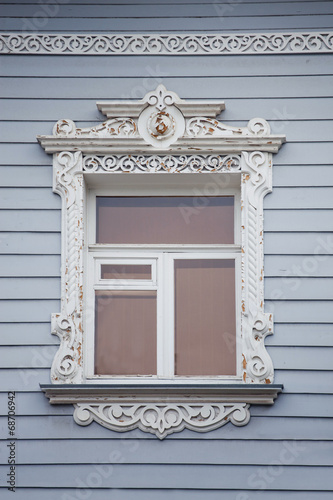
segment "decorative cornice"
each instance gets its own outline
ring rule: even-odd
[[[59,34],[4,33],[0,35],[0,53],[15,54],[72,54],[89,55],[93,54],[104,55],[154,55],[159,54],[188,55],[215,54],[232,55],[239,54],[326,53],[333,52],[333,31],[324,32],[286,32],[262,33],[196,34]]]
[[[190,155],[194,152],[208,152],[212,154],[235,154],[245,151],[259,151],[276,153],[286,137],[279,135],[270,135],[270,126],[263,118],[252,118],[245,127],[231,127],[214,118],[215,113],[224,109],[224,102],[206,103],[202,101],[184,101],[174,92],[168,91],[161,83],[155,90],[150,92],[141,100],[135,103],[131,101],[96,103],[109,116],[108,120],[99,125],[89,128],[77,128],[73,120],[65,119],[59,120],[54,127],[52,136],[37,136],[38,140],[47,153],[60,153],[64,151],[80,151],[84,154],[110,155],[127,153],[133,155],[169,153],[175,155]],[[127,106],[130,114],[126,117],[122,114]],[[209,111],[209,116],[201,116],[203,110]],[[121,110],[121,116],[117,116],[118,106]],[[110,118],[110,112],[115,114]]]

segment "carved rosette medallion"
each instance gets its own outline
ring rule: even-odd
[[[167,91],[163,85],[159,85],[155,91],[147,94],[143,101],[148,104],[139,117],[138,124],[139,132],[147,143],[159,148],[166,149],[172,144],[176,142],[178,138],[184,134],[185,126],[185,119],[181,111],[177,108],[177,104],[182,102],[175,93]]]

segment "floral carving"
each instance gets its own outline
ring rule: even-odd
[[[63,219],[64,223],[62,234],[64,251],[62,255],[62,290],[61,313],[52,315],[52,333],[58,336],[61,341],[59,349],[52,364],[51,377],[55,383],[68,382],[77,382],[81,380],[82,373],[81,360],[82,330],[82,293],[83,271],[82,266],[83,258],[82,254],[83,240],[83,193],[82,176],[78,175],[82,170],[82,156],[80,152],[72,153],[68,151],[55,155],[54,162],[55,176],[54,191],[61,195],[65,206]]]
[[[221,403],[203,404],[194,403],[190,404],[176,403],[133,403],[129,402],[105,403],[79,403],[75,405],[74,419],[80,425],[89,425],[93,420],[110,429],[121,431],[130,430],[137,427],[146,432],[154,433],[161,439],[174,432],[178,432],[186,428],[196,431],[206,431],[218,428],[230,421],[237,426],[242,426],[247,424],[250,418],[249,405],[245,403]]]
[[[240,170],[240,156],[236,155],[228,155],[224,156],[212,155],[208,156],[202,155],[183,155],[179,156],[169,155],[162,156],[154,155],[148,156],[140,155],[136,156],[132,155],[114,155],[100,156],[94,155],[84,157],[83,164],[83,170],[87,172],[96,172],[100,171],[115,172],[166,172],[170,173],[183,172],[211,172],[236,171]]]
[[[270,192],[272,187],[271,166],[271,154],[258,151],[249,153],[245,151],[242,155],[242,198],[243,202],[242,219],[242,232],[243,250],[242,259],[243,291],[242,295],[243,307],[244,355],[243,364],[243,378],[245,382],[273,383],[273,365],[271,359],[266,350],[264,342],[266,336],[273,333],[273,326],[272,315],[264,312],[263,273],[263,197]]]
[[[250,135],[261,136],[268,135],[270,132],[269,124],[264,120],[259,118],[255,118],[249,121],[247,128],[239,127],[239,128],[228,126],[215,119],[200,117],[196,117],[187,121],[186,126],[186,132],[189,137],[198,137],[207,136],[222,137],[239,135],[240,136],[252,136]]]
[[[324,53],[333,51],[333,34],[330,30],[326,32],[268,33],[262,34],[254,33],[236,34],[106,34],[54,34],[4,33],[0,35],[0,53],[55,54],[98,54],[102,55],[115,54],[185,54],[189,55],[208,54],[258,54],[303,53]]]
[[[95,127],[87,128],[76,128],[74,121],[67,119],[59,120],[54,127],[53,132],[55,136],[66,137],[76,137],[80,138],[89,137],[100,137],[104,138],[117,136],[120,137],[128,137],[136,135],[137,131],[137,126],[134,120],[130,118],[112,118]]]

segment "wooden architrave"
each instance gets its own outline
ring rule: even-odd
[[[185,427],[200,431],[212,430],[230,421],[236,425],[245,425],[250,419],[249,404],[272,404],[283,386],[273,384],[274,373],[272,361],[265,348],[265,337],[273,332],[273,315],[264,312],[263,265],[263,197],[272,190],[272,153],[276,153],[285,140],[284,136],[271,134],[266,120],[256,118],[249,121],[247,127],[238,128],[227,126],[214,117],[224,108],[224,103],[201,101],[183,101],[173,92],[168,91],[160,84],[155,91],[150,92],[139,102],[116,101],[96,104],[109,117],[104,123],[92,128],[77,128],[72,120],[59,120],[52,136],[38,136],[38,141],[47,153],[53,154],[54,183],[53,190],[62,196],[62,267],[61,312],[52,315],[52,332],[60,338],[60,346],[51,368],[51,385],[41,386],[53,404],[68,403],[75,405],[74,421],[83,426],[94,420],[109,429],[123,431],[138,427],[162,438]],[[195,175],[205,172],[231,174],[237,172],[241,178],[242,273],[241,322],[242,376],[235,384],[229,384],[229,380],[212,380],[208,385],[203,383],[179,385],[174,379],[169,384],[140,382],[134,386],[124,383],[120,389],[113,383],[105,384],[101,390],[97,384],[85,381],[84,370],[83,341],[88,332],[84,332],[83,283],[85,184],[98,176],[131,173],[176,175],[180,172]]]

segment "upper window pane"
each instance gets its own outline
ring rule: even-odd
[[[195,196],[167,197],[97,197],[96,224],[96,242],[107,244],[234,244],[234,196],[203,197]]]
[[[114,280],[151,280],[151,265],[146,265],[118,264],[101,264],[101,279]]]

